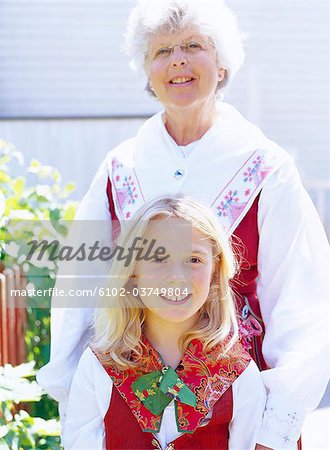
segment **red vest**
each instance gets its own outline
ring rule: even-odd
[[[110,404],[108,411],[104,419],[106,434],[106,450],[155,450],[161,448],[152,433],[142,431],[137,421],[133,415],[129,407],[121,397],[117,389],[113,386]],[[191,450],[195,449],[228,450],[228,426],[232,418],[233,400],[231,386],[215,405],[211,420],[207,425],[197,428],[193,434],[184,433],[172,442],[167,444],[166,450]]]

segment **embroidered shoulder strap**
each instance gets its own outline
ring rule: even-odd
[[[229,235],[235,230],[253,203],[265,183],[268,176],[275,172],[278,166],[277,161],[268,157],[266,152],[257,149],[253,154],[248,157],[236,172],[211,205],[212,209]]]
[[[145,202],[145,201],[134,167],[129,166],[120,161],[116,158],[113,158],[111,163],[112,171],[111,175],[114,193],[116,199],[116,203],[121,220],[126,220],[131,218],[134,214]]]

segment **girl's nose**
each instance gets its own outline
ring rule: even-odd
[[[189,275],[188,273],[187,275],[187,269],[181,266],[175,265],[174,265],[170,267],[166,276],[166,281],[169,283],[186,283],[188,279]]]

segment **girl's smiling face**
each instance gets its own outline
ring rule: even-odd
[[[166,250],[166,258],[153,259],[149,261],[141,260],[136,263],[134,274],[137,287],[139,291],[140,298],[146,308],[145,312],[146,324],[151,321],[160,322],[183,323],[189,321],[194,322],[197,314],[208,298],[213,269],[213,259],[212,246],[202,233],[188,224],[176,218],[168,218],[161,220],[151,221],[147,228],[145,237],[149,242],[155,238],[156,247],[164,246]]]

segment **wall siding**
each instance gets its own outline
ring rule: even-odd
[[[128,58],[120,51],[128,12],[135,1],[63,0],[1,0],[0,5],[0,136],[17,144],[29,159],[35,155],[45,163],[57,165],[64,174],[78,182],[78,195],[85,191],[98,164],[109,149],[122,139],[132,136],[142,119],[160,109],[159,104],[147,96],[144,90],[145,80],[141,79],[128,68]],[[264,130],[266,134],[293,154],[304,178],[310,180],[327,180],[329,172],[329,137],[330,133],[329,94],[329,0],[232,0],[227,2],[237,14],[241,28],[248,36],[246,43],[247,61],[226,95],[226,100],[234,104],[245,115]],[[68,158],[73,169],[66,174]],[[118,117],[126,118],[121,123]]]

